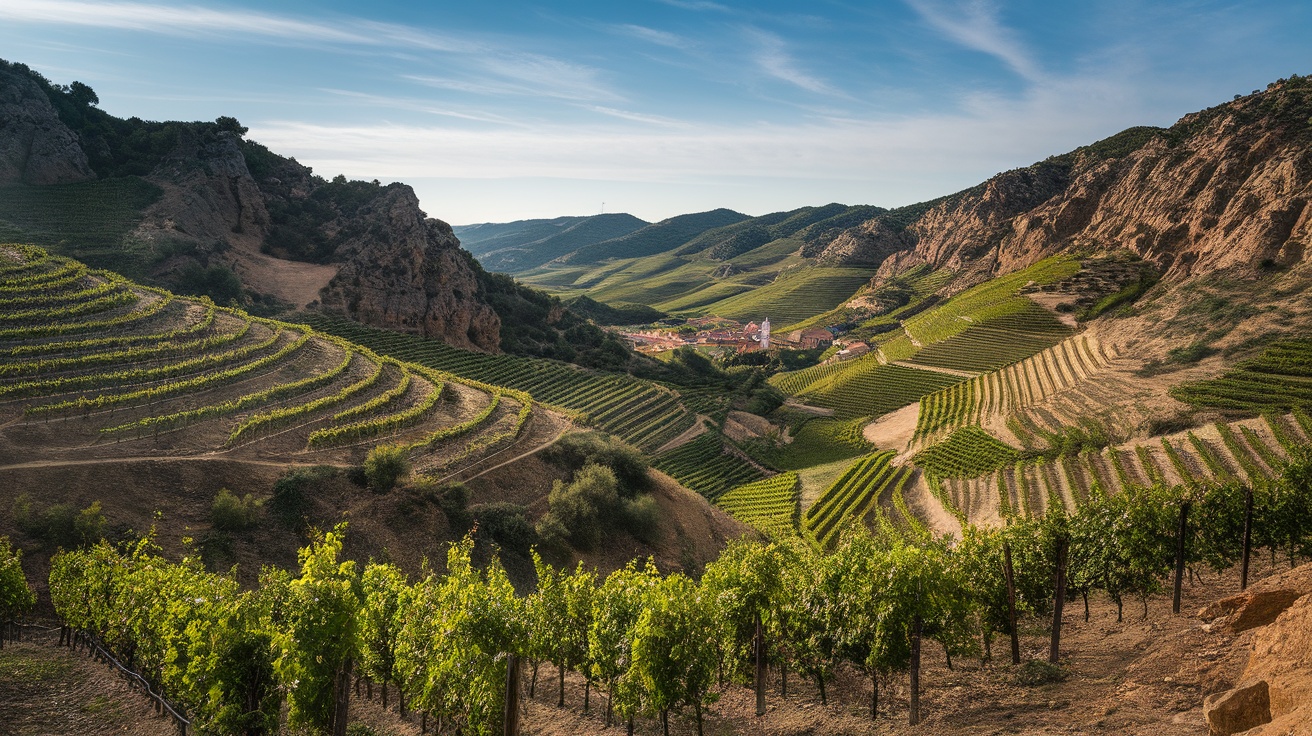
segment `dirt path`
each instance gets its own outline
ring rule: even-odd
[[[168,718],[155,715],[148,700],[130,688],[105,665],[57,646],[57,633],[43,632],[30,641],[7,645],[0,652],[0,733],[15,736],[174,736],[178,731]]]
[[[209,453],[202,455],[166,455],[129,457],[34,461],[0,466],[0,471],[90,465],[139,463],[145,462],[217,461],[267,467],[280,467],[285,468],[318,466],[351,467],[347,464],[336,464],[328,462],[316,462],[268,461],[230,457],[222,453]]]
[[[921,364],[903,360],[890,363],[896,366],[939,373],[968,379],[978,377],[981,373],[945,368],[931,365]]]
[[[698,414],[694,425],[678,436],[672,439],[660,447],[654,454],[658,455],[674,449],[693,440],[707,431],[706,424],[712,421],[710,418],[704,415]]]
[[[547,440],[538,444],[531,449],[480,471],[468,477],[461,478],[461,482],[468,482],[505,466],[519,461],[542,451],[556,442],[572,428],[572,424],[567,421],[560,421],[556,425],[552,434]],[[445,483],[467,471],[479,463],[475,463],[474,465],[454,472],[440,479],[439,483]],[[482,462],[514,449],[519,443],[517,442],[497,452],[480,459]],[[523,439],[528,439],[530,432],[525,432]],[[555,415],[549,415],[554,421]],[[537,416],[529,418],[531,422]]]
[[[879,418],[862,429],[864,438],[881,449],[893,449],[901,453],[905,453],[915,433],[920,404],[916,402]],[[899,463],[905,459],[900,457],[894,461]]]

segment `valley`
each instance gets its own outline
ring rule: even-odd
[[[452,226],[426,216],[409,186],[324,178],[248,139],[238,123],[142,123],[169,144],[143,153],[130,135],[71,119],[74,92],[5,61],[2,78],[71,149],[43,184],[2,182],[0,269],[0,564],[6,572],[0,617],[45,622],[8,663],[40,670],[43,650],[57,652],[41,678],[81,690],[94,673],[60,645],[111,653],[191,718],[184,732],[374,732],[471,733],[530,732],[678,731],[751,732],[751,687],[757,689],[762,732],[989,732],[1016,715],[1019,733],[1225,733],[1216,697],[1238,697],[1258,665],[1274,694],[1254,726],[1308,723],[1299,653],[1253,646],[1307,611],[1312,509],[1312,265],[1303,255],[1312,231],[1312,80],[1295,76],[1162,128],[1138,128],[998,176],[956,194],[901,208],[831,204],[754,217],[723,208],[649,223],[627,214]],[[1283,604],[1248,636],[1237,626],[1259,593],[1236,599],[1225,634],[1197,609],[1231,594],[1251,559]],[[753,324],[724,346],[694,336],[716,321]],[[628,347],[623,335],[654,334],[676,349],[650,354]],[[567,690],[583,707],[549,709],[535,688]],[[1025,663],[992,646],[1025,635]],[[1090,601],[1103,626],[1071,618]],[[391,709],[371,696],[390,687],[402,700]],[[91,157],[78,146],[96,130],[103,138]],[[48,725],[49,709],[14,716]],[[83,103],[84,119],[118,120]],[[1080,714],[1082,697],[1098,702],[1100,714]],[[135,696],[115,693],[118,714]]]

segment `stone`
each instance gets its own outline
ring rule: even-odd
[[[1292,590],[1250,591],[1235,597],[1240,598],[1229,622],[1229,628],[1235,634],[1254,628],[1268,625],[1303,595],[1299,592]]]
[[[1209,696],[1204,701],[1204,715],[1209,728],[1209,736],[1230,736],[1270,722],[1272,718],[1270,707],[1268,683],[1262,680],[1229,691]]]
[[[1254,629],[1252,649],[1243,677],[1244,682],[1261,680],[1268,683],[1271,716],[1276,719],[1312,720],[1312,595],[1305,595],[1288,607],[1271,624]],[[1296,730],[1292,733],[1310,733]]]

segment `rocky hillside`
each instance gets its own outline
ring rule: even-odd
[[[125,271],[214,296],[229,295],[234,274],[247,291],[297,308],[318,302],[323,309],[377,325],[439,337],[456,346],[492,351],[501,348],[501,318],[491,305],[488,290],[499,287],[460,247],[449,226],[425,216],[412,189],[406,185],[322,179],[305,166],[243,139],[245,129],[233,118],[221,118],[214,123],[160,123],[117,119],[98,109],[95,92],[83,85],[56,86],[23,65],[0,63],[0,185],[31,198],[57,200],[67,192],[59,186],[142,177],[160,190],[108,261]],[[92,189],[67,198],[84,202]],[[62,246],[78,256],[76,239]]]
[[[1169,129],[1133,128],[1111,138],[1028,167],[998,175],[983,184],[934,204],[902,228],[889,215],[875,218],[837,238],[828,250],[898,251],[881,272],[881,277],[920,264],[999,275],[1017,270],[1057,252],[1083,248],[1127,248],[1155,264],[1171,279],[1204,274],[1223,269],[1253,270],[1289,267],[1302,260],[1312,223],[1312,80],[1304,76],[1275,82],[1265,90],[1185,117]]]

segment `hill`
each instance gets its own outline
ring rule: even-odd
[[[583,247],[632,233],[650,224],[624,212],[584,217],[564,217],[545,220],[529,220],[500,224],[480,224],[454,227],[454,231],[461,240],[463,246],[489,270],[510,273],[516,273],[531,269]]]
[[[561,264],[583,265],[596,264],[606,260],[636,258],[659,253],[678,247],[693,237],[707,230],[747,220],[749,216],[726,209],[721,208],[706,212],[676,216],[644,227],[629,234],[580,248],[557,259]]]
[[[211,122],[158,122],[117,118],[99,109],[95,91],[83,84],[56,85],[25,65],[0,61],[0,235],[11,241],[34,243],[132,278],[271,315],[311,306],[370,324],[437,337],[462,348],[558,357],[591,365],[621,365],[629,358],[622,344],[588,328],[584,320],[547,295],[486,271],[463,249],[448,224],[426,216],[410,186],[325,177],[244,137],[247,130],[230,116]],[[609,237],[624,230],[623,216],[579,227],[587,238]]]

